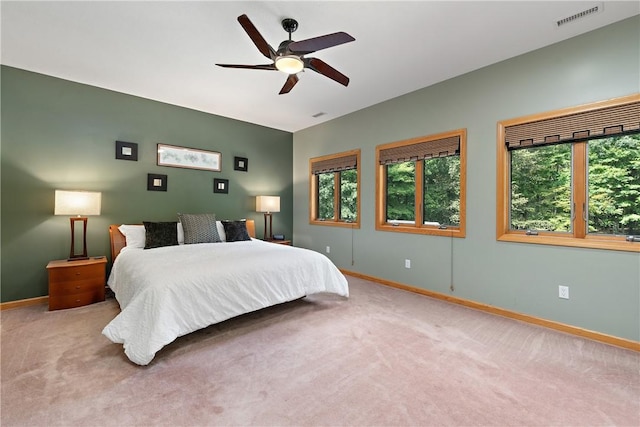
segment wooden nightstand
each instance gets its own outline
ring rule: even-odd
[[[286,245],[290,245],[291,247],[292,243],[291,240],[264,240],[267,242],[272,243]]]
[[[86,260],[71,261],[63,260],[55,260],[48,263],[47,267],[49,279],[49,310],[56,310],[82,306],[105,300],[106,257],[92,257]]]

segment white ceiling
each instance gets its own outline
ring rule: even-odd
[[[2,64],[287,131],[294,132],[433,84],[592,30],[640,13],[640,2],[546,1],[409,1],[332,1],[196,2],[128,1],[16,2],[2,0],[1,5],[1,60]],[[295,18],[300,24],[292,39],[299,40],[344,30],[357,40],[306,56],[320,58],[351,78],[348,88],[312,71],[300,72],[300,81],[289,94],[277,95],[287,76],[279,72],[220,68],[214,63],[261,64],[268,62],[260,53],[237,21],[240,14],[247,14],[262,35],[275,49],[287,36],[280,23],[285,16]],[[599,5],[602,11],[559,27],[556,21],[594,6]],[[317,118],[311,117],[320,112],[327,113]]]

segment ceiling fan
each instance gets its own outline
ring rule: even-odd
[[[290,34],[298,29],[298,23],[295,19],[285,18],[281,22],[284,29],[289,35],[289,39],[280,43],[277,51],[272,48],[261,35],[247,16],[243,14],[237,20],[262,54],[273,62],[269,64],[257,65],[215,64],[221,67],[264,70],[276,70],[281,71],[289,75],[279,94],[286,94],[295,86],[298,81],[297,73],[307,68],[325,76],[345,86],[349,84],[349,78],[318,58],[307,58],[303,56],[323,49],[354,41],[353,37],[344,32],[338,32],[300,41],[293,41]]]

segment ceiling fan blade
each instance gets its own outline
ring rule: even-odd
[[[228,64],[215,64],[215,65],[226,68],[234,68],[247,69],[268,70],[276,70],[275,66],[274,64],[252,65],[229,64]]]
[[[244,14],[236,18],[245,31],[249,36],[256,46],[261,53],[266,57],[273,60],[275,58],[276,54],[274,50],[266,41],[262,36],[257,29],[245,14]]]
[[[288,50],[296,54],[303,55],[342,44],[354,41],[356,39],[344,32],[337,32],[330,34],[308,39],[290,43],[288,46]]]
[[[349,78],[332,67],[323,61],[317,58],[304,58],[304,62],[306,67],[323,75],[347,87],[349,83]]]
[[[287,79],[284,85],[280,91],[279,94],[285,94],[289,92],[297,83],[299,80],[296,74],[291,74]]]

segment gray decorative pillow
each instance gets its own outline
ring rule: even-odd
[[[216,218],[215,214],[185,214],[177,213],[184,231],[184,244],[211,243],[221,242],[217,229],[216,222]]]
[[[246,225],[246,220],[230,221],[221,221],[224,227],[226,236],[226,242],[242,241],[251,240]]]
[[[174,245],[178,245],[177,228],[177,222],[150,222],[144,221],[145,235],[145,244],[144,249],[148,249]]]

